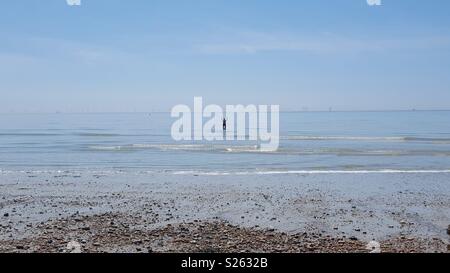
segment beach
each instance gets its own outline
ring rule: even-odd
[[[354,112],[280,113],[280,148],[275,151],[261,150],[256,141],[204,141],[178,142],[171,139],[170,128],[173,121],[168,113],[144,114],[140,113],[88,114],[0,114],[0,252],[273,252],[447,252],[449,241],[448,228],[450,222],[450,134],[447,129],[450,121],[450,112]]]
[[[0,252],[217,252],[285,252],[289,253],[318,252],[449,252],[450,198],[450,173],[372,173],[234,174],[216,173],[204,174],[110,171],[4,171],[0,172]],[[381,249],[375,249],[378,243]]]

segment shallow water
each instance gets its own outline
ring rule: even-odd
[[[275,152],[266,152],[258,149],[259,142],[251,141],[226,141],[208,142],[204,141],[174,142],[169,134],[173,120],[168,113],[41,114],[0,114],[0,170],[7,171],[110,170],[213,174],[224,175],[230,174],[327,173],[334,172],[341,173],[388,172],[427,173],[450,172],[450,112],[446,111],[414,112],[320,112],[280,113],[280,148]]]

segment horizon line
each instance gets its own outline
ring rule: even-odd
[[[450,109],[389,109],[385,110],[326,110],[288,110],[280,111],[280,113],[330,113],[337,112],[335,113],[356,112],[416,112],[449,112]],[[34,112],[20,112],[11,111],[7,112],[0,112],[1,115],[10,114],[153,114],[172,113],[169,111],[94,111],[90,112],[86,111],[86,112],[75,111],[71,112],[58,111]]]

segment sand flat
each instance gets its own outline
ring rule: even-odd
[[[104,234],[116,217],[121,222],[123,230],[118,234],[109,230],[115,237],[127,238],[126,234],[141,233],[134,240],[148,242],[152,251],[208,251],[196,246],[204,238],[196,240],[193,232],[186,233],[189,240],[174,244],[183,229],[181,225],[192,225],[191,229],[198,229],[201,223],[215,242],[215,251],[227,252],[227,243],[234,238],[281,236],[285,244],[273,244],[273,249],[256,245],[248,249],[249,244],[242,244],[243,251],[292,252],[324,251],[333,252],[365,251],[362,247],[373,240],[383,243],[385,250],[391,252],[413,251],[446,252],[449,238],[447,231],[450,220],[450,174],[309,174],[239,175],[218,176],[135,172],[42,172],[5,172],[0,174],[0,243],[2,251],[39,251],[43,241],[53,241],[52,236],[60,237],[60,241],[43,250],[50,251],[64,251],[64,245],[73,240],[79,240],[90,246],[86,251],[132,252],[139,248],[143,252],[148,248],[130,246],[122,240],[105,248],[102,243],[92,244],[97,239],[87,234],[101,234],[106,241],[110,236]],[[221,238],[214,235],[214,225],[229,227],[230,239]],[[152,232],[173,240],[155,245],[150,236]],[[332,245],[334,241],[343,241],[346,247],[338,248]],[[238,251],[239,245],[235,243],[232,251]],[[100,226],[95,219],[103,219]],[[171,234],[166,234],[168,229],[174,229]]]

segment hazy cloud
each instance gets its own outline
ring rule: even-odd
[[[417,50],[450,46],[450,38],[446,37],[407,37],[395,39],[372,39],[353,37],[347,37],[326,33],[324,34],[310,35],[279,33],[249,32],[233,33],[224,34],[220,37],[196,46],[196,50],[205,54],[253,54],[269,52],[295,51],[319,54],[326,53],[361,52],[368,52],[392,50]]]

